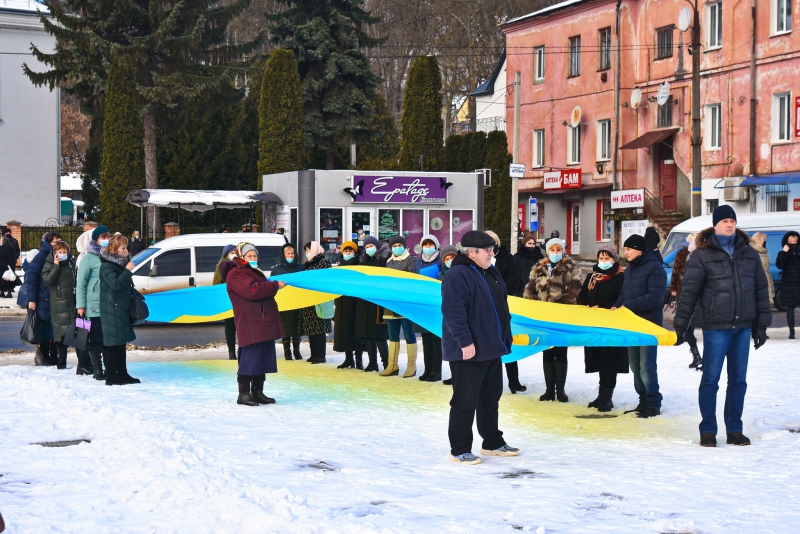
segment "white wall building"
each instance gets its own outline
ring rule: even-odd
[[[21,69],[24,62],[33,70],[44,71],[46,66],[38,62],[29,51],[32,42],[42,51],[49,52],[55,51],[55,38],[44,31],[36,11],[47,9],[33,0],[1,0],[0,5],[0,223],[15,220],[27,225],[44,225],[48,219],[60,217],[60,91],[33,85]]]
[[[470,94],[475,97],[476,113],[475,127],[477,131],[490,132],[496,130],[501,130],[505,131],[506,107],[506,54],[504,50],[491,76]]]

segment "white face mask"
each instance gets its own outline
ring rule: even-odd
[[[229,253],[228,259],[232,261],[236,256],[236,254],[235,253],[231,253],[230,255]]]

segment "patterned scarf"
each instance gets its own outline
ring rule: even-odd
[[[601,272],[593,272],[588,288],[589,290],[593,290],[596,284],[603,282],[623,272],[620,266],[617,266],[616,271],[610,274],[605,274]]]

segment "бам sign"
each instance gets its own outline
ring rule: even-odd
[[[581,189],[581,174],[579,170],[561,170],[544,173],[544,180],[543,185],[544,189]]]

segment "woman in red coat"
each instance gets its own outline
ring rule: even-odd
[[[263,390],[266,373],[277,373],[275,341],[285,336],[277,305],[274,298],[278,290],[285,287],[286,283],[269,281],[258,268],[258,251],[252,243],[243,242],[237,246],[235,259],[220,264],[220,272],[223,280],[227,285],[228,294],[233,306],[235,326],[239,342],[238,355],[238,373],[239,395],[236,403],[251,406],[274,403],[275,399],[265,396]]]

